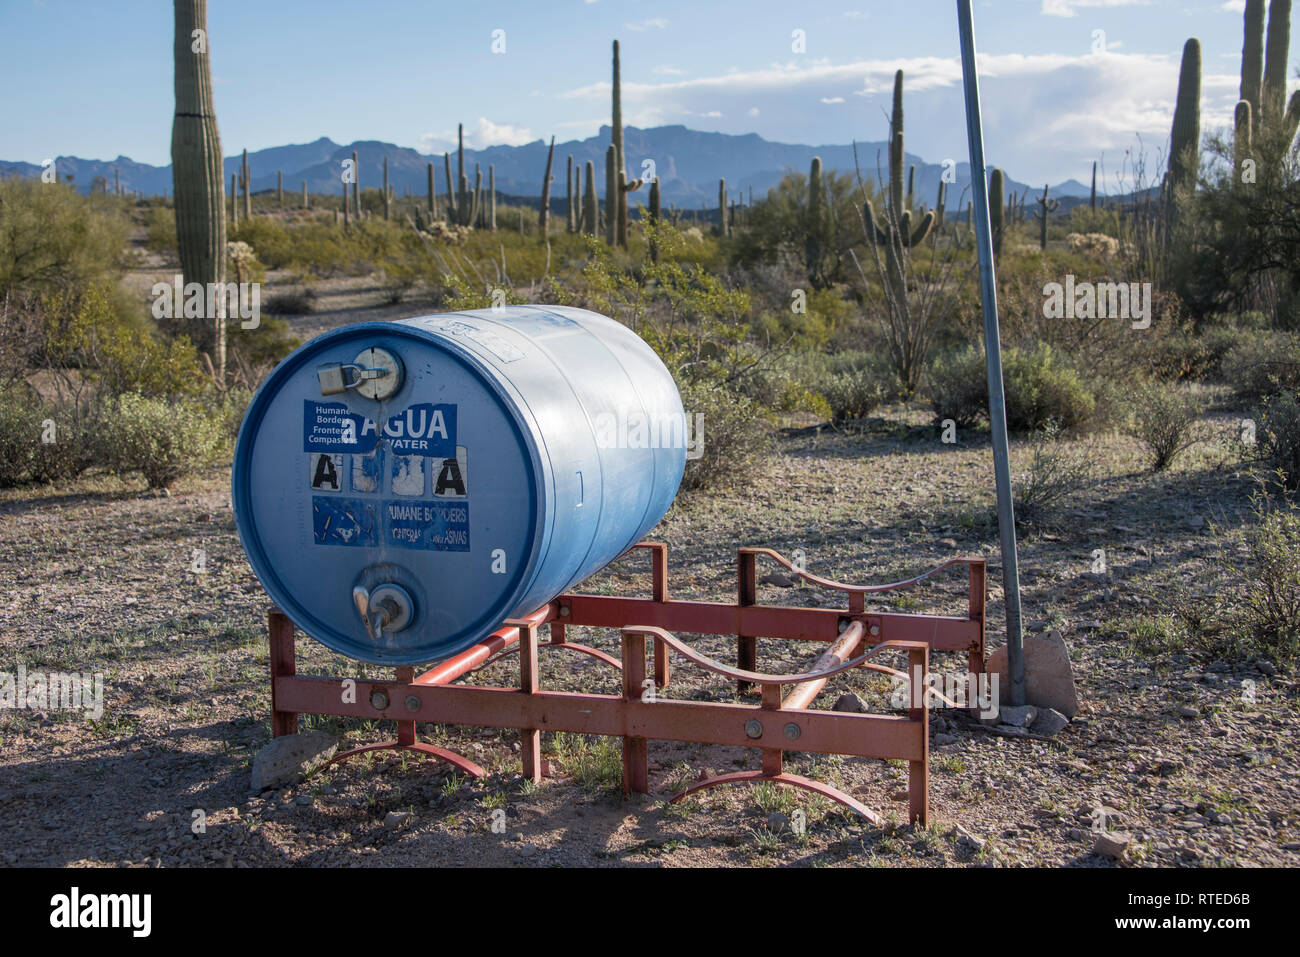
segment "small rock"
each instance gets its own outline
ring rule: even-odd
[[[956,825],[953,829],[952,833],[954,836],[957,844],[968,847],[976,851],[982,850],[985,845],[985,841],[973,835],[960,825]]]
[[[836,700],[833,706],[833,710],[837,712],[856,713],[867,713],[868,707],[861,697],[855,693],[847,692],[840,695]]]
[[[314,798],[312,794],[308,793],[301,793],[296,796],[295,803],[301,806],[311,806],[314,802]]]
[[[1071,719],[1078,713],[1080,706],[1067,647],[1059,630],[1053,629],[1045,635],[1031,635],[1023,639],[1022,647],[1025,670],[1025,700],[1040,708],[1053,708]],[[987,673],[998,673],[1000,698],[1005,703],[1009,703],[1011,686],[1007,661],[1007,652],[1005,646],[994,651],[989,657],[986,668]]]
[[[1260,672],[1271,676],[1277,673],[1276,666],[1266,659],[1260,659],[1255,662],[1255,666]]]
[[[1041,709],[1029,729],[1032,733],[1049,737],[1056,735],[1069,724],[1069,719],[1057,710],[1050,708]]]
[[[775,832],[779,832],[785,829],[789,824],[789,820],[787,816],[780,812],[772,812],[767,816],[766,821],[767,828],[771,831]]]
[[[527,843],[520,846],[518,852],[521,857],[529,857],[533,856],[537,853],[538,849],[535,844]]]
[[[1000,707],[998,716],[1000,724],[1022,729],[1029,727],[1034,721],[1038,714],[1038,708],[1029,705],[1017,706],[1004,706]]]
[[[314,730],[276,737],[258,752],[254,759],[251,776],[251,788],[257,792],[296,783],[303,774],[332,757],[337,750],[338,742],[334,736],[322,731]]]
[[[1124,857],[1131,842],[1130,835],[1118,833],[1102,833],[1097,835],[1093,849],[1093,853],[1116,860],[1120,860]]]
[[[1200,710],[1194,706],[1188,705],[1184,705],[1178,709],[1179,716],[1183,718],[1190,719],[1200,716]]]
[[[1028,734],[1027,730],[1023,727],[1005,724],[999,724],[995,726],[995,730],[999,731],[1006,735],[1015,736],[1024,736]]]
[[[794,586],[794,582],[790,577],[778,572],[772,572],[763,576],[758,580],[762,584],[766,584],[784,588],[788,588]]]
[[[957,742],[958,738],[951,734],[945,733],[935,734],[933,741],[936,746],[944,746],[953,744]]]
[[[902,802],[909,800],[909,791],[906,789],[900,789],[892,792],[889,796],[891,801]]]
[[[411,812],[401,811],[390,811],[385,817],[383,824],[386,829],[395,830],[407,821],[411,816]]]

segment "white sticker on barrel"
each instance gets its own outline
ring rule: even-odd
[[[417,455],[393,456],[392,479],[392,493],[396,495],[413,496],[423,496],[425,488],[425,458]]]
[[[310,471],[311,489],[318,491],[337,492],[342,491],[342,477],[344,473],[344,457],[340,454],[318,453],[310,453]]]

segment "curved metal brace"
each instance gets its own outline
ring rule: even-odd
[[[455,752],[419,741],[409,744],[403,744],[395,739],[375,744],[356,747],[338,754],[320,766],[323,768],[369,751],[382,750],[412,750],[449,763],[474,778],[483,778],[488,772],[474,762]]]
[[[917,643],[892,640],[881,642],[862,655],[830,668],[794,675],[779,675],[750,671],[723,664],[696,650],[670,633],[656,626],[627,626],[622,629],[623,634],[639,634],[659,639],[691,661],[703,668],[731,679],[756,684],[794,684],[828,678],[836,674],[860,667],[883,672],[908,680],[909,676],[904,672],[869,662],[870,658],[889,648],[906,649]],[[932,687],[927,689],[927,693],[954,708],[959,706]],[[843,634],[855,629],[863,631],[862,621],[853,621]]]
[[[803,579],[824,588],[848,593],[867,594],[894,590],[919,583],[954,565],[970,565],[973,560],[969,558],[957,558],[951,559],[930,570],[910,579],[881,585],[863,586],[845,584],[821,577],[796,567],[791,561],[772,549],[757,547],[744,547],[739,550],[741,554],[765,555]]]
[[[849,795],[829,785],[802,776],[784,772],[774,775],[764,774],[761,770],[729,773],[708,778],[693,785],[670,799],[670,803],[677,803],[694,793],[710,787],[734,783],[757,784],[766,781],[803,789],[826,797],[848,808],[872,824],[883,827],[885,822],[879,815]]]
[[[620,671],[622,670],[622,662],[601,650],[582,644],[568,641],[562,642],[547,641],[537,643],[538,649],[555,648],[562,649],[567,648],[596,658]],[[502,651],[479,666],[476,670],[484,668],[510,655],[521,651],[520,647],[516,645]]]

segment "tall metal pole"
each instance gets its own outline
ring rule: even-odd
[[[1017,551],[1009,457],[996,290],[996,279],[987,188],[971,0],[957,0],[977,246],[984,325],[989,401],[1006,614],[1008,668],[1011,684],[1008,697],[1013,705],[1025,704],[1025,683]]]

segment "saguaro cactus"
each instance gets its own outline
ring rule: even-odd
[[[352,164],[353,180],[352,184],[353,212],[357,221],[360,222],[362,215],[360,200],[360,183],[358,155],[355,149],[352,153]]]
[[[239,197],[237,183],[238,185],[238,173],[232,173],[231,178],[231,218],[232,230],[238,226],[239,215],[238,211]]]
[[[1192,37],[1186,41],[1183,51],[1177,97],[1171,134],[1171,145],[1168,166],[1166,201],[1171,220],[1177,218],[1180,206],[1186,194],[1194,188],[1199,164],[1201,65],[1201,47],[1198,39]]]
[[[1264,143],[1274,157],[1286,151],[1294,141],[1300,122],[1300,90],[1293,94],[1290,103],[1286,103],[1286,77],[1291,7],[1291,0],[1272,0],[1267,9],[1267,41],[1265,34],[1265,0],[1247,0],[1244,12],[1244,36],[1241,73],[1240,100],[1236,108],[1235,125],[1238,140],[1246,140],[1244,146],[1239,142],[1235,150],[1239,162],[1251,156],[1256,143]]]
[[[615,197],[619,195],[618,186],[615,172],[616,156],[616,148],[611,144],[606,150],[606,221],[605,225],[606,241],[611,247],[616,242],[617,214]]]
[[[496,218],[496,192],[495,185],[494,164],[489,164],[489,189],[488,212],[488,227],[491,231],[495,231],[497,227]]]
[[[598,231],[599,207],[598,200],[595,189],[595,170],[593,161],[585,161],[585,183],[582,230],[587,235],[595,237]]]
[[[383,159],[383,213],[385,221],[389,220],[390,216],[390,197],[389,180],[388,157],[385,155]]]
[[[539,230],[544,241],[548,234],[550,206],[550,193],[554,155],[554,136],[552,136],[544,175],[539,218]]]
[[[307,210],[310,208],[309,203],[309,197],[307,185],[307,180],[302,180],[302,209]]]
[[[577,223],[574,218],[576,209],[573,199],[573,155],[569,152],[568,163],[564,169],[564,233],[577,233]]]
[[[913,229],[911,207],[906,203],[903,188],[903,172],[905,163],[903,93],[904,72],[900,70],[896,72],[890,126],[888,207],[883,219],[877,217],[870,201],[865,204],[864,211],[867,221],[869,239],[888,248],[917,246],[922,242],[931,229],[934,219],[934,213],[928,210]]]
[[[1090,209],[1095,211],[1097,194],[1096,188],[1097,182],[1097,162],[1094,160],[1092,167],[1092,173],[1090,195]]]
[[[282,171],[278,170],[277,173],[277,206],[282,209],[283,206],[283,176]]]
[[[174,198],[179,258],[184,282],[224,283],[226,259],[226,235],[222,155],[213,99],[206,22],[206,0],[174,0],[174,85],[175,107],[171,147]],[[220,380],[225,378],[225,307],[220,301],[215,316],[205,317],[212,325],[195,329],[195,342],[209,342],[215,370]]]
[[[435,182],[434,164],[431,161],[427,163],[427,199],[426,204],[431,223],[437,215],[437,204]]]
[[[808,221],[805,228],[805,263],[810,279],[818,279],[820,275],[820,265],[825,252],[829,222],[824,199],[824,187],[822,175],[822,161],[820,157],[814,157],[811,161],[808,182]]]
[[[1060,206],[1060,201],[1053,199],[1049,199],[1049,186],[1045,184],[1043,195],[1035,200],[1039,207],[1034,214],[1040,221],[1040,248],[1045,251],[1047,247],[1048,222],[1050,214],[1058,210]]]
[[[247,150],[244,148],[242,163],[242,182],[244,209],[244,215],[246,219],[251,219],[251,173],[248,161]]]
[[[447,203],[447,214],[449,223],[454,223],[458,221],[458,215],[456,205],[455,189],[452,178],[449,152],[444,153],[445,174],[448,192]]]
[[[1003,171],[999,168],[993,168],[990,175],[988,199],[990,212],[990,224],[991,238],[995,260],[1000,258],[1005,230],[1004,182],[1005,178]],[[968,227],[970,223],[970,209],[968,205]]]
[[[661,221],[661,197],[659,180],[657,176],[651,181],[649,193],[649,205],[647,213],[649,222],[654,226],[658,226]],[[652,262],[657,262],[658,256],[657,245],[652,238],[649,244],[650,255]]]
[[[718,196],[719,218],[718,232],[719,236],[726,237],[729,233],[727,219],[727,199],[725,178],[720,178],[719,183]]]

